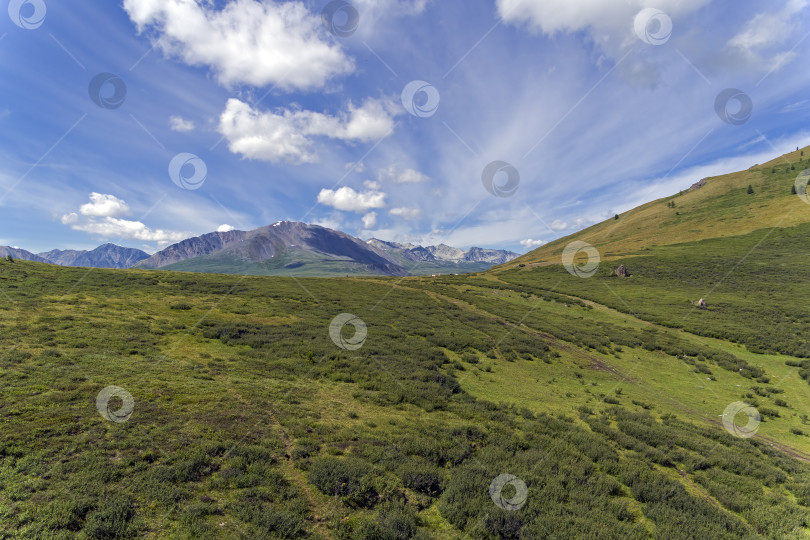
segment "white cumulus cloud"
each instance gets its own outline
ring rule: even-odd
[[[81,205],[78,213],[72,212],[62,215],[60,221],[75,230],[91,233],[106,239],[123,238],[157,243],[162,246],[188,238],[192,234],[185,232],[150,228],[140,221],[121,219],[120,216],[128,214],[130,209],[126,202],[112,195],[92,192],[89,197],[91,201]]]
[[[185,119],[179,116],[174,116],[174,115],[170,117],[170,126],[171,130],[178,132],[189,132],[194,130],[195,126],[194,122]]]
[[[112,195],[93,192],[90,195],[90,202],[80,206],[79,211],[83,216],[102,217],[116,217],[128,214],[130,210],[126,202]]]
[[[302,90],[322,88],[330,78],[353,72],[354,64],[337,43],[328,38],[319,16],[311,11],[301,1],[245,0],[230,0],[218,11],[210,1],[178,0],[124,0],[123,7],[140,32],[149,32],[154,44],[168,55],[176,56],[189,65],[210,67],[221,83],[229,87],[243,83],[260,87],[272,84],[284,89],[298,89]]]
[[[229,232],[234,230],[236,229],[232,226],[228,224],[223,224],[218,227],[216,231],[219,232]]]
[[[166,245],[180,241],[190,236],[189,233],[159,229],[151,229],[141,222],[109,217],[105,217],[102,221],[91,220],[85,223],[76,223],[72,225],[73,229],[99,235],[104,238],[121,238],[132,239],[150,242],[156,242],[160,245]]]
[[[378,100],[370,99],[358,107],[349,103],[347,110],[336,116],[311,111],[283,109],[273,112],[262,112],[239,100],[233,98],[228,100],[226,107],[220,118],[219,131],[228,141],[230,150],[247,158],[275,162],[284,161],[295,164],[313,163],[319,160],[313,148],[313,138],[319,136],[350,142],[378,140],[386,137],[393,133],[396,109],[389,103]]]
[[[363,182],[364,187],[365,187],[370,190],[380,190],[382,186],[380,182],[369,180],[367,180]]]
[[[529,239],[520,240],[520,244],[526,248],[529,249],[535,248],[543,245],[547,243],[546,241],[542,240],[537,240],[529,238]]]
[[[79,218],[78,214],[74,213],[69,213],[64,215],[63,215],[60,220],[65,225],[71,225],[78,222]]]
[[[362,219],[364,228],[366,229],[370,229],[375,227],[377,223],[377,212],[370,212],[364,215]]]
[[[386,194],[378,191],[358,192],[351,188],[343,186],[337,190],[326,189],[322,189],[317,198],[318,203],[333,207],[338,210],[362,213],[374,208],[381,208],[385,206],[385,200]]]

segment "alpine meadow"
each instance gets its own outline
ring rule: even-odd
[[[10,0],[0,30],[0,483],[0,538],[7,539],[634,539],[810,539],[810,106],[806,60],[810,52],[808,0],[727,3],[716,0],[350,0],[117,0],[111,3]]]

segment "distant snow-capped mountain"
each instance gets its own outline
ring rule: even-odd
[[[459,273],[481,271],[516,258],[518,254],[510,251],[478,248],[463,250],[442,244],[435,246],[422,246],[372,239],[365,241],[342,232],[316,225],[289,221],[282,221],[249,231],[212,232],[178,242],[152,255],[140,250],[108,243],[91,250],[53,250],[36,254],[18,248],[0,247],[0,256],[66,266],[109,268],[135,268],[265,275],[329,276],[354,274],[403,276],[442,273]]]
[[[271,275],[325,275],[356,274],[399,275],[480,271],[494,265],[510,261],[519,255],[508,251],[474,248],[465,251],[445,245],[424,247],[374,239],[364,241],[339,231],[300,222],[282,221],[250,231],[214,232],[187,239],[168,247],[135,265],[141,268],[163,268],[176,270]]]

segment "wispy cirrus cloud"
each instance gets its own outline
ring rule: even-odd
[[[785,45],[790,43],[801,24],[796,16],[808,6],[808,0],[787,0],[781,9],[774,11],[770,10],[758,13],[745,24],[740,31],[728,40],[727,45],[730,54],[738,57],[749,66],[762,71],[775,71],[798,55],[794,50],[785,50]]]
[[[392,208],[389,212],[390,215],[397,216],[402,218],[406,220],[415,220],[419,218],[422,213],[419,208],[409,207],[399,207],[395,208]]]
[[[412,168],[402,167],[392,164],[385,168],[378,171],[378,180],[383,181],[387,181],[397,183],[416,183],[429,182],[431,179],[426,175]]]

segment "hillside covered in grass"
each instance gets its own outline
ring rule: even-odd
[[[505,265],[510,268],[522,264],[530,265],[559,263],[560,253],[567,244],[576,240],[584,241],[596,247],[605,260],[629,254],[641,253],[655,246],[677,244],[709,238],[735,237],[766,228],[785,228],[810,222],[810,206],[794,190],[798,178],[810,179],[805,171],[810,168],[810,146],[778,157],[764,164],[755,164],[747,170],[720,176],[696,180],[692,188],[643,205],[581,231],[549,243]]]
[[[517,284],[487,276],[391,279],[298,279],[57,268],[35,262],[0,262],[3,334],[0,470],[0,529],[5,537],[348,538],[651,538],[804,538],[810,513],[810,426],[805,426],[807,386],[787,356],[755,354],[731,342],[675,330],[531,284]],[[728,404],[745,399],[757,404],[764,420],[753,438],[731,436],[718,419]],[[330,337],[330,322],[340,313],[351,313],[365,321],[368,335],[360,348],[341,348]],[[99,400],[109,386],[121,388],[100,408]],[[580,278],[556,276],[571,288]]]

